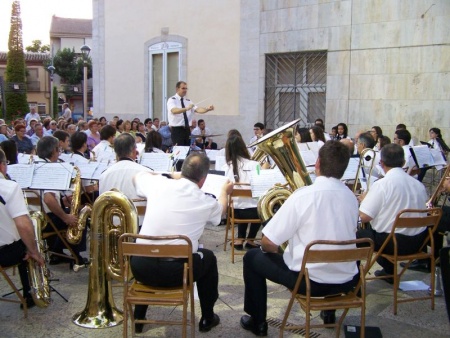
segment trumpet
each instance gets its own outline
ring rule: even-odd
[[[441,179],[438,185],[429,200],[427,201],[426,206],[428,208],[432,208],[437,206],[439,202],[439,200],[443,192],[443,185],[446,179],[449,177],[450,173],[450,165],[448,165],[444,173],[443,174]]]

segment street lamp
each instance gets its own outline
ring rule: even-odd
[[[53,76],[55,69],[56,68],[52,65],[51,65],[47,68],[50,74],[50,110],[49,108],[50,115],[53,119],[54,118],[53,103]]]
[[[81,50],[83,58],[83,115],[84,121],[87,121],[87,69],[89,53],[90,53],[91,49],[89,46],[85,45],[81,46]]]

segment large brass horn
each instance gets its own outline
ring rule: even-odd
[[[44,266],[40,266],[37,262],[32,259],[28,259],[28,272],[30,283],[32,297],[36,305],[41,308],[46,307],[51,303],[50,287],[48,281],[50,274],[46,264],[48,259],[45,259],[45,263]],[[42,212],[35,211],[30,214],[30,217],[33,222],[37,247],[39,253],[46,258],[46,251],[47,252],[45,244],[41,237],[42,230],[46,224]]]
[[[367,188],[364,192],[368,192],[370,187],[371,182],[371,178],[373,171],[375,165],[376,153],[373,149],[369,148],[365,148],[360,155],[359,163],[353,187],[353,193],[356,193],[357,188],[359,180],[365,180],[366,184],[367,184]],[[366,176],[365,170],[368,166],[369,171]],[[364,177],[360,177],[362,173]]]
[[[261,197],[258,203],[258,211],[261,219],[264,223],[269,219],[291,194],[295,190],[303,186],[313,184],[302,158],[294,137],[295,133],[294,127],[301,119],[297,119],[269,133],[250,145],[250,147],[257,146],[257,148],[267,154],[273,159],[288,182],[289,188],[277,185],[268,191],[265,195]]]
[[[448,165],[442,176],[442,177],[439,183],[436,187],[432,195],[426,204],[427,208],[432,209],[430,208],[436,207],[438,206],[440,198],[444,192],[443,185],[446,179],[449,177],[450,173],[450,165]],[[448,195],[447,192],[446,195]],[[443,203],[441,206],[442,207]]]
[[[91,210],[90,206],[85,206],[81,211],[79,216],[78,212],[80,208],[81,200],[81,174],[79,168],[75,166],[74,169],[76,173],[73,186],[74,188],[70,209],[70,214],[78,217],[78,221],[76,225],[68,227],[66,234],[66,240],[71,244],[79,244],[82,238],[84,229],[85,229],[87,219],[90,215]]]
[[[116,308],[112,292],[112,279],[121,280],[120,265],[120,261],[118,255],[118,238],[124,233],[128,232],[133,233],[137,233],[138,221],[138,216],[136,208],[132,201],[126,196],[118,191],[108,191],[99,196],[92,207],[91,237],[90,253],[91,261],[89,267],[89,281],[87,301],[85,308],[82,312],[78,313],[73,316],[73,322],[80,326],[88,328],[104,328],[119,325],[123,320],[122,311]],[[118,225],[116,222],[117,218],[119,221]]]

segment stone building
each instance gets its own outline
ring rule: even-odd
[[[190,99],[197,103],[215,105],[215,111],[203,116],[213,132],[224,134],[231,128],[237,127],[249,139],[254,122],[264,121],[270,130],[298,117],[305,126],[322,116],[328,129],[340,122],[348,123],[350,135],[378,124],[391,139],[396,125],[403,122],[418,139],[428,139],[427,130],[431,127],[441,127],[444,137],[450,136],[450,25],[450,2],[446,0],[339,0],[295,0],[291,1],[263,0],[200,0],[193,2],[180,1],[136,0],[125,3],[119,0],[93,0],[94,12],[93,28],[94,102],[95,110],[101,115],[111,116],[115,114],[166,119],[165,100],[173,94],[175,82],[180,79],[188,81]]]

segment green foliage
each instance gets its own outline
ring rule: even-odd
[[[19,1],[14,1],[12,5],[11,24],[8,44],[9,50],[7,57],[7,63],[5,75],[6,88],[5,93],[7,120],[16,117],[16,116],[20,110],[22,115],[28,112],[29,108],[27,100],[26,81],[26,76],[25,57],[23,52],[22,31],[22,24],[20,14],[20,5]],[[16,85],[18,89],[13,88]]]
[[[56,53],[53,59],[53,66],[56,68],[54,73],[59,75],[65,84],[74,85],[80,84],[83,79],[83,64],[82,55],[75,53],[75,51],[68,48],[64,48]],[[88,78],[92,78],[92,69],[91,60],[89,57],[88,62]],[[46,68],[51,64],[51,60],[46,61],[48,62],[44,62],[45,68]]]
[[[50,45],[42,45],[42,41],[40,40],[33,40],[31,45],[26,47],[26,51],[30,52],[41,53],[49,52],[50,50]]]

